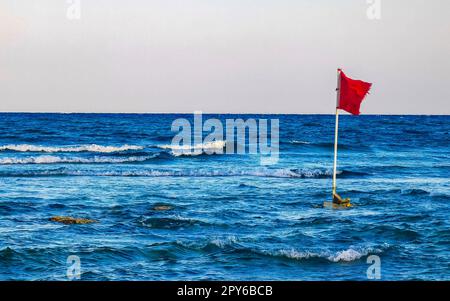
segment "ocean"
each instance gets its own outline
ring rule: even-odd
[[[379,280],[450,280],[450,116],[341,116],[340,125],[337,185],[342,197],[350,197],[354,207],[344,210],[324,209],[321,205],[331,197],[334,131],[334,115],[203,115],[203,118],[279,119],[279,161],[272,165],[261,165],[260,156],[252,154],[175,155],[169,146],[175,133],[171,131],[171,124],[177,118],[192,119],[192,115],[174,114],[45,114],[1,113],[0,119],[0,280],[68,280],[69,256],[78,256],[80,264],[81,280],[367,280],[374,258],[378,258]],[[48,220],[54,216],[67,216],[97,220],[93,224],[67,225]]]

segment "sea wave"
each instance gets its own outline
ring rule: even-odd
[[[351,246],[347,249],[334,251],[330,250],[313,251],[307,250],[298,250],[294,248],[267,249],[262,247],[256,247],[249,245],[247,245],[245,240],[238,239],[236,236],[229,236],[225,237],[218,237],[197,241],[185,241],[179,240],[175,242],[175,244],[189,249],[204,250],[212,247],[222,249],[228,248],[233,249],[237,252],[244,252],[255,253],[261,255],[266,256],[299,260],[308,260],[315,259],[324,260],[335,263],[342,262],[350,262],[358,260],[369,255],[380,254],[390,248],[390,245],[386,243],[379,246]]]
[[[194,226],[207,226],[208,223],[200,220],[184,218],[179,216],[174,216],[172,217],[154,217],[146,218],[142,217],[137,220],[137,224],[143,227],[149,228],[160,229],[169,229],[174,230],[182,228],[186,228]]]
[[[295,145],[303,145],[306,147],[310,148],[327,149],[333,149],[334,147],[334,143],[332,142],[313,142],[301,140],[297,140],[293,139],[295,140],[290,140],[283,143],[282,141],[282,144]],[[339,145],[339,149],[342,150],[366,150],[366,151],[370,150],[370,147],[359,143],[351,144],[353,145],[341,143]]]
[[[431,192],[422,189],[414,188],[412,189],[402,189],[401,192],[402,195],[409,195],[414,196],[425,195],[429,195],[430,193]]]
[[[98,156],[90,158],[76,157],[65,157],[45,155],[45,156],[28,157],[20,158],[0,158],[0,165],[28,164],[52,164],[61,163],[82,164],[105,163],[111,163],[115,164],[120,163],[143,162],[151,159],[157,156],[147,156],[143,157],[139,156],[126,157],[122,158],[100,157]]]
[[[174,243],[177,245],[185,248],[197,250],[204,250],[210,248],[210,247],[222,249],[230,247],[234,248],[238,247],[239,241],[237,237],[233,235],[223,237],[214,237],[203,240],[190,241],[182,240],[178,240]]]
[[[271,256],[283,257],[291,259],[299,260],[312,259],[324,259],[331,262],[348,262],[355,261],[372,254],[380,254],[390,246],[386,244],[378,248],[374,247],[351,247],[347,249],[343,250],[335,251],[328,251],[330,250],[316,252],[310,251],[299,251],[295,249],[282,249],[275,251],[262,251],[263,254]]]
[[[94,144],[83,145],[73,146],[47,146],[24,144],[11,144],[7,145],[0,146],[0,151],[30,152],[45,152],[49,153],[64,152],[85,152],[108,153],[121,152],[131,150],[140,150],[144,148],[143,146],[132,145],[110,146],[106,146]]]
[[[204,154],[222,153],[224,148],[226,147],[226,141],[219,140],[214,141],[192,145],[178,145],[172,144],[158,145],[157,147],[164,149],[169,149],[173,155],[178,156],[194,156]]]
[[[39,176],[43,177],[48,176],[106,176],[129,177],[233,177],[244,176],[257,177],[280,178],[326,178],[332,175],[331,170],[313,169],[292,170],[290,169],[249,169],[245,170],[236,168],[228,169],[186,169],[182,170],[164,169],[151,169],[129,170],[108,170],[104,171],[88,170],[76,170],[61,167],[63,168],[44,170],[40,169],[36,170],[0,171],[0,177],[28,177]]]

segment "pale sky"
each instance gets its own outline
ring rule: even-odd
[[[81,19],[72,19],[74,10],[67,11],[73,1],[59,0],[0,0],[0,112],[191,112],[196,111],[225,113],[333,113],[335,104],[336,68],[342,67],[348,76],[374,83],[373,90],[361,107],[362,114],[450,114],[450,0],[381,0],[380,20],[369,19],[367,0],[165,0],[81,0]]]

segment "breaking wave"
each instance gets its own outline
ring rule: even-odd
[[[190,145],[174,145],[172,144],[158,145],[159,148],[164,149],[169,149],[174,156],[180,156],[185,155],[191,156],[200,155],[206,153],[206,154],[221,153],[226,146],[226,141],[218,140],[204,143],[196,144],[192,146]]]
[[[25,164],[51,164],[62,163],[81,164],[104,163],[124,163],[139,162],[143,162],[156,157],[157,156],[149,156],[143,157],[137,156],[121,158],[99,157],[97,156],[92,158],[72,157],[65,157],[45,155],[46,156],[42,156],[19,158],[4,158],[0,159],[0,165]]]
[[[232,235],[224,237],[214,237],[204,240],[192,241],[176,240],[175,244],[185,248],[197,250],[202,250],[210,248],[208,247],[213,247],[217,248],[222,249],[230,247],[237,247],[239,242],[236,236]]]
[[[101,176],[138,177],[225,177],[242,176],[261,177],[284,178],[326,178],[332,175],[331,170],[309,169],[296,170],[286,169],[250,169],[246,170],[240,169],[192,169],[176,170],[166,169],[120,170],[101,171],[89,170],[75,170],[61,167],[49,170],[34,170],[12,171],[0,171],[0,176],[7,177],[18,177],[47,176]]]
[[[337,252],[327,251],[314,252],[310,251],[298,251],[294,249],[282,249],[272,252],[262,251],[263,254],[271,256],[283,257],[291,259],[299,260],[312,259],[325,259],[330,262],[350,262],[355,261],[372,254],[379,254],[389,247],[389,245],[384,245],[380,248],[366,247],[351,247],[345,250],[335,251]]]
[[[62,146],[58,147],[33,145],[25,144],[17,144],[15,145],[12,144],[0,146],[0,151],[30,152],[45,152],[49,153],[64,152],[87,152],[108,153],[121,152],[131,150],[140,150],[144,148],[143,146],[130,145],[114,146],[105,146],[94,144],[74,146]]]
[[[329,250],[317,251],[310,251],[306,250],[302,251],[293,248],[287,249],[270,250],[257,247],[246,246],[245,242],[232,235],[233,236],[211,238],[199,241],[185,241],[177,240],[176,244],[190,249],[203,250],[213,247],[221,249],[229,248],[233,249],[237,252],[244,252],[255,253],[261,255],[266,256],[299,260],[310,260],[317,259],[335,263],[342,262],[350,262],[355,261],[370,255],[380,254],[390,248],[389,244],[384,244],[378,247],[372,247],[352,246],[345,250],[333,251]]]

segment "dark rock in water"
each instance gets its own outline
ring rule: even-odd
[[[54,216],[56,217],[52,217],[48,220],[55,222],[57,222],[65,224],[86,224],[95,223],[98,221],[94,220],[81,218],[77,218],[61,216]]]
[[[155,205],[153,208],[153,210],[158,211],[165,211],[172,210],[173,208],[173,206],[167,205]]]

